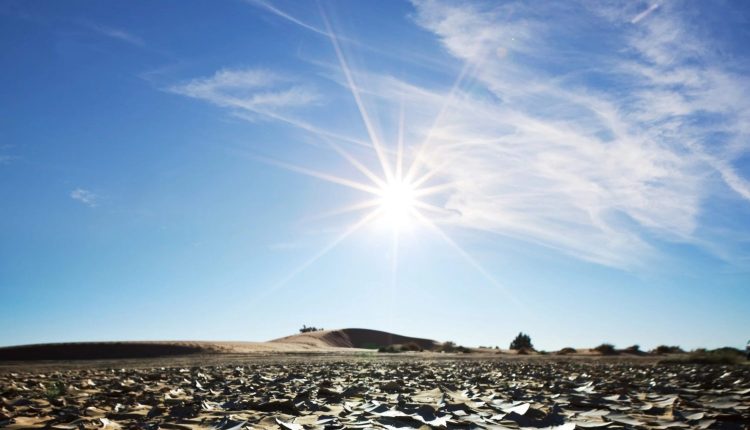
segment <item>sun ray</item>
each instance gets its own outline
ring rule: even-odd
[[[354,98],[360,114],[369,136],[373,147],[379,160],[384,173],[388,181],[392,180],[393,175],[387,158],[385,152],[374,128],[371,120],[362,100],[358,89],[354,81],[349,67],[340,48],[337,37],[333,31],[326,15],[321,8],[321,14],[341,68],[344,74],[351,93]]]
[[[375,187],[352,180],[309,169],[280,161],[257,155],[251,155],[254,159],[292,171],[320,179],[333,183],[366,192],[372,194],[377,195],[381,194],[381,190]]]
[[[422,209],[437,213],[455,215],[457,211],[454,211],[437,206],[421,201],[415,201],[413,206],[417,209]]]
[[[306,122],[267,110],[248,107],[243,104],[243,108],[256,114],[268,117],[309,132],[320,137],[327,137],[367,148],[372,150],[372,145],[365,141],[336,133],[321,129]],[[257,118],[246,114],[235,112],[234,116],[256,122]]]
[[[396,179],[401,181],[402,177],[403,164],[404,142],[404,106],[403,95],[400,102],[399,120],[397,142],[396,167]]]
[[[432,230],[457,252],[490,283],[497,288],[518,306],[525,309],[525,305],[519,301],[516,297],[512,295],[508,289],[500,283],[478,262],[466,251],[459,245],[446,233],[440,227],[417,211],[415,209],[414,214],[415,217]]]
[[[391,285],[391,293],[393,294],[395,291],[398,283],[397,282],[399,250],[399,229],[394,229],[392,233],[392,239],[391,268],[391,277],[390,281]]]
[[[436,175],[442,171],[443,171],[445,166],[449,165],[451,160],[447,160],[447,161],[443,163],[439,166],[431,169],[423,175],[418,178],[414,180],[410,180],[410,183],[414,185],[415,187],[419,187],[431,179]]]
[[[443,103],[425,137],[420,144],[405,176],[406,180],[411,181],[417,172],[426,149],[430,142],[435,129],[449,107],[452,103],[459,88],[464,79],[468,74],[472,64],[467,62],[464,66],[454,82],[453,86],[448,94],[445,98]]]
[[[318,220],[322,219],[359,211],[366,209],[371,208],[378,206],[381,202],[380,198],[373,199],[367,200],[349,205],[336,209],[319,214],[311,216],[306,218],[306,221]]]
[[[443,183],[428,187],[415,187],[414,196],[417,197],[423,197],[441,192],[446,190],[453,189],[460,182],[456,181],[449,182]]]
[[[386,183],[358,160],[342,148],[331,141],[326,142],[340,155],[344,158],[354,167],[358,170],[368,178],[378,187],[382,188],[386,186]]]
[[[279,281],[266,291],[267,294],[276,290],[282,287],[299,274],[329,252],[348,237],[378,216],[380,209],[376,209],[363,217],[360,220],[353,224],[318,252]]]

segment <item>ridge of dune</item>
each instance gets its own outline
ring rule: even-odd
[[[383,331],[369,329],[355,328],[343,328],[345,329],[324,330],[297,334],[276,339],[269,341],[269,343],[278,343],[308,345],[312,347],[376,349],[380,347],[396,344],[417,343],[421,348],[428,349],[432,349],[440,344],[434,340],[400,335]]]

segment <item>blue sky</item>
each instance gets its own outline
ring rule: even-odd
[[[60,341],[160,339],[264,340],[290,334],[303,324],[332,328],[367,327],[470,345],[507,345],[518,331],[528,332],[537,347],[616,345],[742,346],[750,336],[750,120],[750,9],[742,2],[584,2],[561,5],[522,2],[362,1],[281,2],[227,0],[184,2],[4,1],[0,7],[0,285],[0,345]]]

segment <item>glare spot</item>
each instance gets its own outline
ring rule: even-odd
[[[383,212],[384,220],[393,228],[400,229],[407,226],[412,218],[415,202],[415,189],[411,184],[398,180],[393,180],[381,189],[381,197],[380,206]]]

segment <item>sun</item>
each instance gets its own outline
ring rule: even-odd
[[[379,195],[379,207],[382,212],[382,217],[392,228],[399,229],[406,228],[413,217],[416,204],[416,189],[411,183],[398,179],[393,179],[381,187]]]

